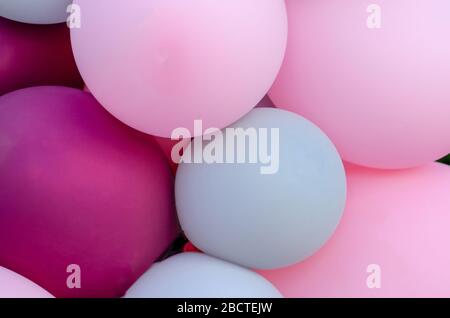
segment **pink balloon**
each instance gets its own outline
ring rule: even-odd
[[[163,154],[155,142],[144,135],[124,125],[106,112],[89,93],[62,87],[39,87],[21,90],[0,97],[0,264],[28,277],[58,297],[108,297],[121,296],[130,286],[165,250],[176,236],[178,231],[173,196],[173,176]],[[69,265],[79,265],[81,288],[68,288],[67,279],[76,284],[77,268]]]
[[[222,128],[235,121],[252,109],[264,96],[270,88],[281,66],[287,39],[287,20],[284,0],[231,0],[221,1],[199,0],[74,0],[82,9],[82,28],[72,30],[72,42],[77,63],[83,77],[93,94],[108,111],[128,125],[144,132],[163,137],[170,137],[173,130],[182,126],[193,131],[194,120],[203,120],[204,127]]]
[[[355,166],[347,166],[348,188],[347,207],[342,220],[334,236],[321,251],[304,262],[288,268],[262,272],[286,297],[450,297],[450,276],[448,272],[450,265],[450,195],[450,167],[440,164],[432,164],[411,170],[391,171],[372,170]]]
[[[0,267],[0,298],[53,298],[53,296],[43,289],[34,283],[27,279],[5,268]]]
[[[81,88],[83,83],[74,60],[71,47],[69,30],[66,25],[33,25],[15,22],[0,17],[0,95],[19,89],[27,87],[43,85],[59,85],[70,86]]]
[[[450,14],[450,0],[413,0],[377,1],[378,5],[373,5],[373,1],[350,0],[346,1],[312,0],[287,0],[289,24],[289,38],[285,62],[269,95],[277,106],[298,113],[314,122],[325,131],[335,144],[345,160],[365,166],[381,168],[401,168],[412,167],[439,159],[450,151]]]

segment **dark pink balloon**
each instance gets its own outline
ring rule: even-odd
[[[108,297],[121,296],[140,275],[164,252],[178,233],[173,196],[173,176],[163,154],[156,143],[144,135],[126,126],[107,113],[90,94],[75,89],[59,87],[36,87],[17,91],[0,97],[0,265],[11,269],[37,283],[57,297]],[[66,271],[70,264],[80,265],[81,273],[81,289],[71,289],[65,284],[69,275]]]
[[[73,57],[70,40],[69,30],[65,24],[51,25],[35,25],[19,23],[2,18],[0,18],[0,95],[22,88],[43,85],[60,85],[80,88],[84,85],[78,71]]]

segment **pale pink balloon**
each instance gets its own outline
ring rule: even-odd
[[[436,163],[409,170],[390,171],[376,170],[347,165],[348,191],[347,207],[336,233],[323,249],[304,262],[288,268],[262,272],[286,297],[450,297],[450,230],[450,167]]]
[[[26,278],[7,269],[0,266],[0,298],[54,298],[52,295],[36,284]]]
[[[341,1],[319,0],[287,0],[289,35],[286,58],[280,74],[269,95],[277,106],[297,113],[316,123],[333,141],[345,160],[365,166],[381,168],[400,168],[411,167],[436,160],[450,152],[450,1],[446,0],[353,0]]]
[[[287,18],[284,0],[230,0],[222,1],[200,0],[74,0],[81,8],[81,28],[71,30],[72,40],[75,57],[81,73],[89,89],[106,109],[128,125],[144,132],[168,138],[175,128],[184,127],[193,131],[194,120],[203,120],[204,127],[222,128],[237,120],[253,108],[264,96],[270,88],[281,66],[287,41]]]

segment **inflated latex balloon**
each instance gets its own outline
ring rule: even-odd
[[[22,22],[36,24],[52,24],[66,21],[68,16],[67,9],[72,2],[72,0],[0,0],[0,16],[17,21]]]
[[[436,160],[450,152],[450,42],[448,38],[450,31],[450,0],[412,0],[380,1],[378,5],[366,1],[350,0],[345,2],[324,0],[287,0],[289,23],[289,37],[286,58],[279,76],[270,93],[270,97],[277,106],[297,113],[314,122],[330,137],[345,160],[365,166],[380,168],[402,168],[411,167]]]
[[[106,297],[121,296],[138,277],[162,254],[177,234],[177,226],[173,195],[173,176],[160,148],[146,136],[124,125],[105,111],[90,94],[74,89],[59,87],[39,87],[20,90],[0,97],[0,263],[31,279],[58,297]]]
[[[22,276],[0,266],[0,298],[53,298],[53,296],[43,289],[34,283]]]
[[[193,244],[206,253],[250,268],[276,268],[290,265],[305,259],[317,251],[333,233],[344,209],[346,189],[344,168],[335,147],[320,129],[298,115],[283,110],[270,108],[257,108],[224,131],[205,136],[204,143],[197,137],[185,151],[176,175],[175,194],[179,220],[186,235]]]
[[[346,211],[338,229],[329,242],[321,251],[306,261],[285,269],[262,273],[273,282],[286,297],[450,297],[450,277],[447,272],[450,267],[450,256],[448,249],[450,242],[450,195],[450,167],[440,164],[432,164],[411,170],[385,172],[352,166],[347,167],[348,187],[348,197]]]
[[[222,128],[237,120],[253,108],[264,96],[270,88],[281,66],[287,39],[287,20],[284,0],[233,0],[221,1],[199,0],[117,0],[112,2],[108,0],[74,0],[82,9],[82,28],[72,30],[72,41],[75,57],[81,73],[92,93],[108,111],[128,125],[144,132],[163,137],[170,137],[174,128],[183,127],[193,130],[194,120],[202,120],[205,126]]]
[[[54,85],[71,86],[81,88],[83,83],[76,66],[73,56],[70,41],[69,30],[65,25],[37,26],[24,24],[0,18],[0,95],[19,89],[27,87],[45,85]]]
[[[244,268],[206,255],[199,253],[184,253],[173,256],[160,263],[154,264],[128,291],[125,296],[128,298],[278,298],[282,297],[278,290],[270,283],[262,277],[254,272]]]

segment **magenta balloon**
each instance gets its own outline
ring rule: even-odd
[[[178,230],[174,208],[173,189],[173,176],[163,154],[156,143],[146,136],[122,124],[106,112],[90,94],[74,89],[59,87],[35,87],[14,92],[0,97],[0,265],[10,268],[38,283],[57,297],[106,297],[121,296],[130,286],[164,251],[175,237]],[[69,289],[65,283],[69,275],[65,270],[72,264],[79,265],[81,270],[81,289]]]
[[[83,82],[76,66],[72,53],[69,34],[69,30],[65,24],[46,26],[40,26],[20,23],[0,18],[0,95],[19,89],[27,87],[43,85],[59,85],[82,88]]]
[[[347,207],[338,229],[324,248],[306,261],[285,269],[263,272],[265,276],[287,297],[450,297],[450,276],[448,272],[450,265],[450,195],[450,167],[440,164],[431,164],[424,167],[400,171],[388,171],[374,170],[353,166],[347,166],[348,192]]]

